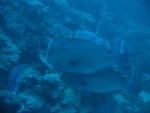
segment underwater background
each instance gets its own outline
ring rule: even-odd
[[[150,0],[0,0],[0,112],[3,113],[150,113]],[[130,69],[128,66],[122,66],[116,69],[122,76],[128,79],[128,82],[136,82],[136,86],[140,87],[140,92],[136,93],[136,88],[128,94],[123,92],[104,93],[88,91],[86,89],[80,90],[75,89],[65,84],[61,78],[61,72],[56,69],[52,69],[50,65],[46,62],[47,52],[49,49],[50,40],[68,41],[78,37],[84,39],[87,37],[96,44],[95,40],[101,39],[104,48],[109,50],[110,54],[115,53],[128,53]],[[81,62],[78,59],[71,63],[73,66],[77,66]],[[104,80],[108,80],[110,78],[105,77]],[[107,75],[112,73],[108,71]],[[115,79],[111,80],[115,83]],[[80,75],[79,77],[75,79],[80,79]]]

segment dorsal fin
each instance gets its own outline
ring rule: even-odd
[[[111,48],[109,42],[105,39],[101,38],[94,33],[90,31],[86,30],[78,30],[76,33],[75,38],[86,40],[87,40],[98,45],[99,46],[109,51],[111,50]]]

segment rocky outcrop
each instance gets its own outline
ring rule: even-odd
[[[20,56],[20,52],[16,45],[9,39],[11,38],[9,38],[5,35],[1,34],[0,37],[0,46],[1,44],[0,49],[0,57],[1,55],[0,60],[1,63],[0,64],[0,69],[7,71],[9,70],[11,66],[18,63]]]

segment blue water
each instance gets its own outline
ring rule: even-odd
[[[0,112],[4,113],[78,113],[150,113],[150,36],[150,0],[12,0],[1,0],[0,3]],[[68,41],[69,41],[75,38],[83,39],[101,47],[107,52],[115,56],[115,58],[121,58],[121,65],[114,65],[114,68],[118,75],[125,78],[127,85],[125,85],[128,89],[130,83],[136,85],[130,93],[119,91],[115,91],[104,93],[88,91],[85,88],[89,81],[82,81],[79,85],[83,87],[82,91],[75,89],[66,84],[61,78],[61,72],[47,61],[49,50],[53,50],[52,53],[56,50],[57,46],[61,47]],[[62,43],[55,44],[53,49],[51,46],[50,40],[55,40]],[[75,59],[73,63],[77,67],[80,63],[80,54],[79,59]],[[84,79],[85,74],[81,79],[80,76],[74,77],[77,80]],[[60,65],[66,61],[61,61],[61,56],[59,60]],[[72,84],[76,87],[78,87],[73,84],[75,80],[70,79]],[[68,56],[64,56],[67,60],[71,57]],[[136,88],[140,89],[140,92],[136,92]],[[80,75],[77,73],[73,73],[73,75]],[[76,33],[80,31],[80,35]],[[115,78],[114,80],[113,79],[115,85]]]

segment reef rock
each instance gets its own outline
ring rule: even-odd
[[[17,47],[7,36],[0,34],[0,46],[1,44],[0,49],[0,57],[1,55],[0,60],[0,69],[5,70],[3,71],[8,71],[12,65],[17,63],[20,57],[19,53],[20,53],[19,49]]]

